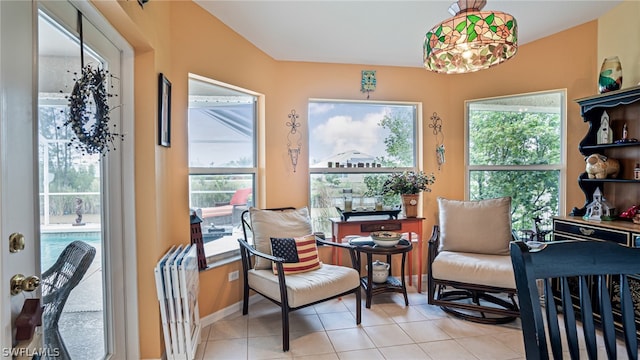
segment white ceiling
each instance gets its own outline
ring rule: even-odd
[[[193,0],[275,60],[422,67],[422,46],[425,33],[444,19],[451,17],[448,10],[453,0],[404,1],[349,1],[303,0],[293,1],[271,0],[247,1]],[[622,2],[621,0],[518,0],[496,1],[488,0],[484,10],[496,10],[506,12],[514,16],[518,23],[519,45],[524,44],[595,19]]]

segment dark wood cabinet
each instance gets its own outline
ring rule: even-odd
[[[617,178],[589,179],[585,170],[578,178],[578,184],[585,197],[584,205],[574,207],[568,216],[555,217],[553,221],[553,240],[594,240],[609,241],[631,247],[640,247],[640,225],[627,220],[597,221],[583,219],[587,206],[592,202],[595,190],[599,189],[609,204],[614,206],[618,214],[634,205],[640,204],[640,180],[634,180],[634,170],[636,163],[640,163],[640,86],[629,88],[575,100],[580,105],[582,118],[589,126],[587,133],[579,145],[579,151],[585,158],[593,154],[600,154],[619,160],[620,170]],[[636,311],[636,326],[640,340],[640,275],[630,276],[629,280]],[[605,110],[609,119],[609,128],[613,133],[613,143],[598,143],[598,133]],[[619,308],[618,296],[611,293],[612,306]],[[609,277],[609,288],[615,288],[616,279]],[[628,141],[621,142],[625,123]],[[576,283],[574,288],[570,282],[571,292],[578,292]],[[595,284],[589,284],[591,291],[595,291]],[[576,301],[575,308],[579,310],[579,305]],[[619,315],[621,311],[613,311]],[[595,317],[599,316],[596,310]]]
[[[556,217],[553,221],[553,241],[566,240],[598,240],[615,242],[625,246],[636,247],[640,247],[640,225],[627,221],[589,221],[576,216],[568,216],[564,217]],[[631,292],[634,303],[637,335],[640,340],[640,274],[637,276],[629,276],[628,278]],[[620,289],[616,286],[617,279],[613,277],[609,277],[608,281],[610,282],[608,288],[614,290],[611,295],[612,306],[616,317],[616,326],[621,326],[619,319],[621,312],[619,311],[620,305],[618,300],[619,296],[614,293]],[[572,286],[570,282],[570,291],[577,294],[578,288],[577,283]],[[596,290],[594,284],[589,284],[591,293]],[[575,308],[579,311],[579,304],[576,296]],[[555,290],[560,291],[559,286],[555,284]],[[592,299],[595,305],[595,295]],[[598,317],[597,311],[594,315]]]
[[[576,100],[580,106],[583,119],[589,126],[587,133],[579,145],[579,151],[585,157],[594,154],[600,154],[616,159],[620,162],[620,172],[616,178],[596,179],[589,179],[586,171],[579,176],[578,183],[585,196],[585,203],[580,207],[573,208],[570,215],[581,216],[585,214],[587,205],[592,202],[594,192],[598,187],[609,203],[613,204],[618,212],[624,211],[631,206],[638,204],[640,197],[640,180],[634,180],[634,172],[635,164],[640,162],[640,86],[606,93]],[[598,144],[597,137],[605,110],[609,118],[609,126],[613,134],[614,143]],[[627,124],[627,138],[631,141],[615,143],[623,138],[623,127]]]

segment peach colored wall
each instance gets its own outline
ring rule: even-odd
[[[613,56],[618,56],[622,65],[623,75],[623,81],[622,88],[628,88],[640,85],[640,45],[640,22],[637,20],[640,16],[640,2],[636,1],[625,1],[598,19],[598,60],[595,70],[599,72],[601,64],[606,57]],[[594,93],[597,92],[597,87],[592,87]]]
[[[329,64],[275,61],[191,1],[153,1],[140,8],[135,1],[95,1],[96,6],[133,46],[135,51],[136,210],[139,296],[140,348],[142,358],[159,358],[163,352],[161,327],[153,277],[154,264],[171,245],[189,242],[187,163],[187,76],[190,72],[265,94],[263,144],[266,156],[261,163],[261,206],[304,206],[308,203],[307,147],[303,146],[297,171],[293,172],[286,152],[287,116],[293,108],[299,113],[305,139],[308,98],[326,98],[364,100],[366,96],[360,92],[360,70],[377,70],[378,89],[370,95],[371,100],[412,101],[423,103],[424,125],[434,111],[442,118],[448,160],[438,173],[435,163],[434,140],[426,125],[422,129],[425,145],[423,160],[425,171],[434,171],[438,179],[431,193],[425,197],[423,213],[427,218],[425,228],[428,233],[436,217],[436,196],[464,198],[464,100],[542,90],[567,88],[569,121],[568,145],[568,206],[578,205],[583,201],[574,181],[583,167],[576,148],[586,129],[572,100],[592,94],[595,80],[596,56],[595,43],[597,24],[592,22],[521,47],[516,58],[498,67],[474,74],[447,76],[431,73],[419,68]],[[241,300],[240,281],[228,283],[227,273],[239,269],[237,261],[201,273],[200,316],[205,317]],[[164,72],[172,83],[172,129],[171,148],[156,146],[157,90],[157,75]],[[548,55],[550,48],[555,55],[551,62]]]

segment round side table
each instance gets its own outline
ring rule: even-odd
[[[356,258],[357,268],[361,270],[361,262],[362,254],[366,254],[367,274],[366,276],[361,277],[361,285],[366,294],[366,308],[370,308],[372,296],[375,295],[388,292],[398,292],[403,294],[405,301],[405,305],[409,305],[405,281],[405,268],[406,256],[412,249],[412,243],[402,238],[397,245],[390,247],[384,247],[375,244],[370,237],[359,237],[350,239],[349,243],[356,251]],[[385,283],[376,283],[372,281],[373,277],[373,272],[372,265],[373,255],[385,255],[387,263],[390,264],[388,277]],[[392,276],[392,269],[391,262],[393,254],[401,254],[401,276],[398,278]]]

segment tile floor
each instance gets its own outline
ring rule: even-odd
[[[355,298],[351,296],[299,310],[290,314],[290,351],[282,352],[280,308],[265,299],[250,306],[248,315],[243,316],[240,311],[204,328],[202,332],[202,341],[198,349],[196,359],[200,360],[217,359],[326,359],[453,359],[458,360],[471,359],[478,360],[525,359],[523,343],[519,320],[505,325],[484,325],[458,319],[447,314],[438,307],[427,304],[426,294],[417,294],[414,288],[409,288],[409,307],[405,306],[401,294],[382,294],[375,296],[370,310],[365,308],[363,295],[362,322],[358,327],[355,323]],[[601,353],[602,359],[607,356]]]
[[[290,314],[291,338],[290,351],[282,352],[280,309],[266,299],[249,307],[249,313],[246,317],[239,312],[204,328],[196,359],[404,359],[524,359],[523,343],[518,321],[504,325],[483,325],[457,319],[443,312],[440,308],[428,305],[425,294],[418,294],[410,287],[409,300],[410,305],[406,307],[400,294],[382,294],[374,297],[372,307],[367,310],[362,304],[362,322],[360,326],[355,325],[355,298],[351,296],[299,310]]]

